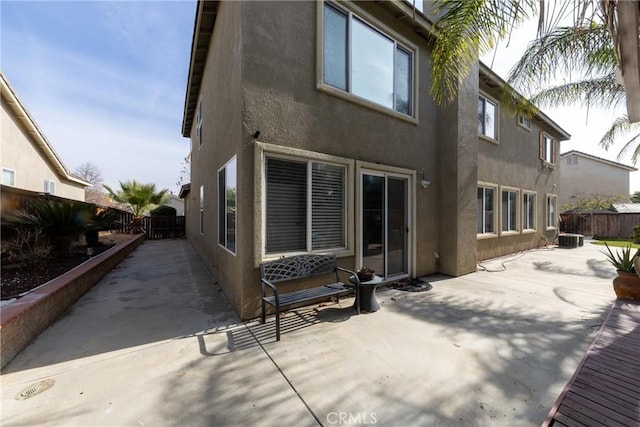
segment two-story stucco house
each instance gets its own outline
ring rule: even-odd
[[[4,75],[0,72],[0,87],[2,110],[0,122],[0,141],[2,174],[2,185],[8,186],[40,193],[47,193],[74,200],[85,201],[85,188],[92,184],[71,174],[68,170],[13,89]]]
[[[198,2],[197,6],[182,132],[191,139],[191,179],[186,196],[187,236],[242,318],[251,318],[258,313],[260,291],[258,266],[261,262],[296,253],[316,252],[337,254],[341,265],[354,270],[366,265],[388,281],[437,273],[462,275],[476,270],[477,261],[537,246],[542,238],[552,238],[557,232],[556,153],[560,142],[570,136],[542,113],[532,118],[517,117],[500,106],[500,91],[505,83],[486,67],[480,64],[460,86],[457,100],[441,109],[428,94],[431,70],[431,22],[407,2],[233,2]]]
[[[574,197],[587,198],[597,195],[601,197],[616,197],[620,203],[629,202],[630,190],[630,173],[636,171],[637,168],[612,161],[579,151],[571,150],[560,155],[559,169],[561,193],[559,197],[560,206],[563,210]]]

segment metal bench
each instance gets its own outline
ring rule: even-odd
[[[339,280],[339,272],[343,272],[356,278],[355,292],[359,293],[359,281],[355,272],[337,266],[335,255],[307,255],[302,255],[287,257],[263,263],[260,266],[262,298],[262,309],[261,320],[264,325],[266,318],[266,305],[269,304],[275,308],[276,324],[276,340],[280,341],[280,314],[281,308],[304,302],[335,296],[339,299],[340,295],[354,290],[354,285],[345,284]],[[285,293],[279,292],[276,283],[331,274],[335,274],[335,281],[326,285]],[[357,307],[358,315],[360,312],[359,303]]]

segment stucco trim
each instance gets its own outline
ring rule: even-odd
[[[410,246],[410,263],[408,275],[411,277],[416,277],[417,259],[417,213],[416,209],[417,193],[416,183],[417,171],[409,169],[386,165],[355,160],[356,170],[355,179],[357,179],[355,199],[357,201],[356,205],[355,218],[357,218],[358,224],[356,228],[356,242],[362,242],[362,225],[361,221],[362,213],[362,206],[361,202],[362,194],[362,189],[361,178],[363,170],[367,170],[384,173],[392,176],[409,177],[408,208],[411,222],[409,226]],[[362,258],[362,245],[357,244],[355,249],[355,264],[359,263]],[[356,269],[362,266],[356,265]],[[427,188],[423,191],[429,191]]]
[[[254,264],[257,268],[262,262],[280,257],[285,254],[266,254],[265,245],[266,239],[265,235],[266,211],[264,204],[266,196],[266,184],[264,163],[266,155],[273,155],[291,159],[322,161],[342,165],[346,168],[345,182],[346,186],[346,248],[331,252],[338,257],[354,256],[354,168],[354,160],[322,153],[269,143],[254,141],[254,186],[255,190],[254,197]],[[287,257],[296,253],[286,253]]]
[[[368,13],[351,3],[338,2],[327,0],[327,2],[339,9],[353,14],[365,22],[397,42],[404,48],[411,51],[412,55],[412,115],[409,116],[349,92],[343,91],[324,83],[323,76],[323,39],[324,7],[325,1],[317,1],[316,47],[316,89],[322,92],[371,109],[401,120],[417,125],[419,121],[419,93],[418,89],[419,73],[419,51],[417,46]]]

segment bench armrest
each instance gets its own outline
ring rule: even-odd
[[[262,297],[264,298],[266,295],[265,289],[265,285],[269,287],[272,291],[274,296],[278,299],[278,291],[276,286],[267,280],[263,278],[261,278]]]

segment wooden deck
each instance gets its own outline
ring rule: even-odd
[[[608,316],[570,381],[558,398],[543,425],[556,427],[567,426],[613,426],[636,427],[640,426],[640,302],[616,300]]]

